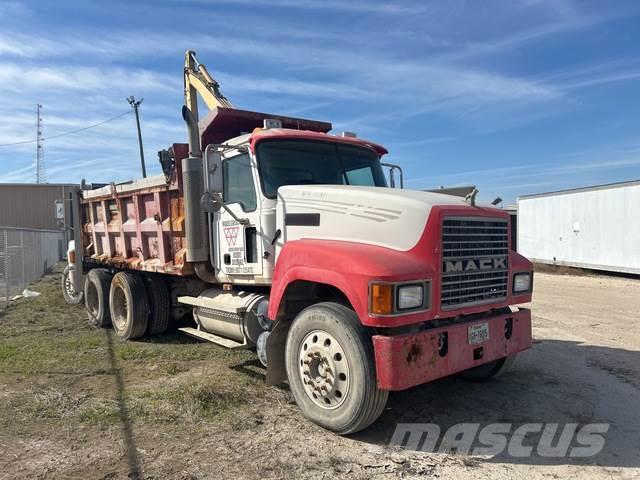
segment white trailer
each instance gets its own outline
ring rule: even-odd
[[[640,180],[518,197],[518,252],[535,262],[626,273],[640,274]]]

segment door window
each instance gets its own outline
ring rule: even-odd
[[[375,185],[375,182],[372,169],[368,166],[344,172],[347,179],[347,183],[350,185],[365,186]]]
[[[243,154],[223,160],[222,166],[223,174],[223,198],[225,203],[239,203],[245,212],[255,211],[257,205],[257,201],[250,158],[248,154]]]

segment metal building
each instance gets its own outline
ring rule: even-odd
[[[0,227],[11,227],[56,230],[64,229],[71,221],[71,212],[70,193],[72,188],[77,188],[77,185],[67,184],[0,184]],[[57,210],[56,202],[64,207],[64,218],[57,218],[62,216],[62,212]]]
[[[73,237],[71,228],[73,224],[71,203],[69,194],[75,186],[66,184],[0,184],[0,311],[5,308],[13,296],[21,293],[25,287],[51,269],[63,256],[66,250],[67,241]]]
[[[640,180],[518,197],[518,249],[523,255],[536,262],[618,272],[640,274]]]

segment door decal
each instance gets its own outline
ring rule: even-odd
[[[223,229],[225,238],[229,246],[236,246],[236,243],[238,234],[240,227],[227,227]]]

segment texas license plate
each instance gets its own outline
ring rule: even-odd
[[[468,340],[469,344],[477,344],[482,343],[489,340],[489,330],[488,323],[484,323],[476,324],[468,327]]]

